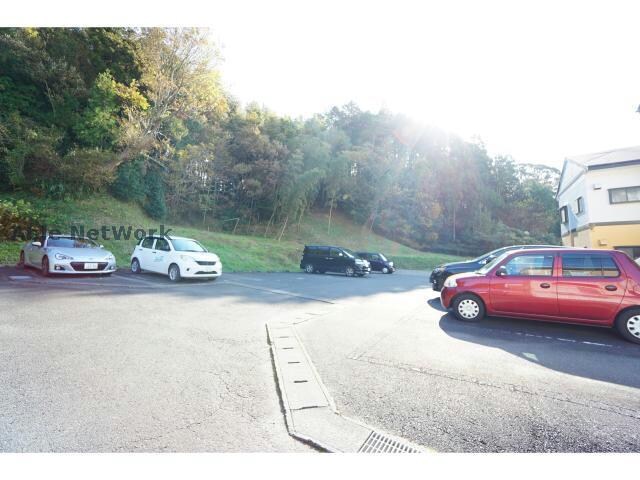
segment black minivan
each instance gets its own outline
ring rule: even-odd
[[[360,258],[349,250],[341,247],[333,246],[305,246],[300,265],[301,269],[308,273],[321,273],[330,272],[343,273],[348,276],[363,276],[370,273],[370,266],[369,262]]]
[[[389,260],[386,256],[379,252],[356,252],[356,255],[365,260],[369,261],[370,265],[371,271],[377,271],[381,272],[385,274],[392,274],[395,270],[394,262]]]

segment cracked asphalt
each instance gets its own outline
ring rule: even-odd
[[[217,282],[184,282],[175,286],[162,276],[119,272],[109,278],[42,278],[35,272],[3,267],[0,271],[0,452],[168,451],[191,452],[314,451],[288,436],[275,384],[264,322],[271,319],[292,320],[340,413],[437,451],[488,452],[515,451],[640,451],[640,348],[624,341],[608,330],[507,319],[489,319],[474,325],[461,324],[441,310],[424,274],[373,275],[362,279],[331,275],[281,274],[226,274]]]

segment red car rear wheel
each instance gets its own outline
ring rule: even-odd
[[[621,313],[616,320],[615,326],[619,333],[626,339],[632,342],[640,344],[640,308],[634,308]]]

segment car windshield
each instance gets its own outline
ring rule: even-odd
[[[207,252],[206,248],[202,246],[199,242],[191,239],[171,239],[171,243],[176,251],[187,252]]]
[[[477,273],[484,274],[488,273],[493,267],[504,259],[504,258],[511,252],[507,251],[498,256],[492,260],[476,271]]]
[[[504,252],[504,248],[500,248],[484,254],[478,257],[471,260],[469,261],[474,262],[479,262],[486,259],[491,257],[495,257],[499,256]]]
[[[356,258],[356,256],[354,252],[348,249],[342,249],[345,254],[350,258]],[[360,258],[359,256],[358,258]]]
[[[91,240],[87,238],[67,237],[49,237],[47,243],[47,247],[72,248],[98,248],[97,244]]]
[[[387,262],[388,260],[382,253],[378,253],[379,256],[382,261]]]

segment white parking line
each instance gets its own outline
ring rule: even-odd
[[[596,342],[582,341],[577,340],[551,336],[539,335],[521,332],[513,332],[506,330],[489,329],[491,330],[506,333],[511,333],[517,335],[529,337],[560,341],[565,342],[577,343],[587,345],[605,347],[613,347],[615,345]]]
[[[600,343],[594,342],[582,341],[584,342],[579,342],[581,343],[590,345],[599,346],[611,347],[614,345]]]

